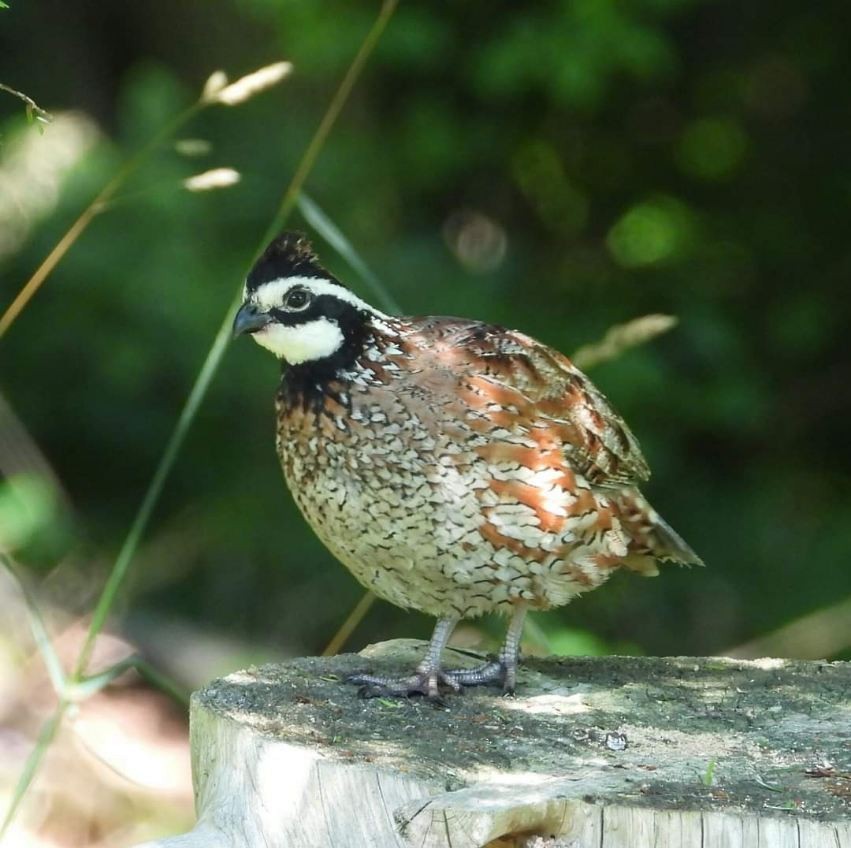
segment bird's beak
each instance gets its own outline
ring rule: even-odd
[[[232,330],[232,338],[235,338],[246,333],[253,333],[267,326],[272,320],[271,316],[267,313],[260,312],[252,302],[246,302],[240,308],[235,317]]]

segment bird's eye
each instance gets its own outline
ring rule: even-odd
[[[310,295],[305,289],[294,289],[288,293],[285,299],[284,305],[287,309],[300,310],[306,307],[310,301]]]

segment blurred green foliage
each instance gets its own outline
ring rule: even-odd
[[[851,402],[851,346],[842,342],[849,317],[848,114],[839,83],[846,76],[848,27],[838,0],[813,6],[761,0],[746,5],[706,0],[567,0],[536,3],[476,2],[438,5],[412,0],[403,3],[308,184],[310,192],[409,312],[469,315],[516,326],[567,352],[600,337],[609,326],[652,311],[680,317],[674,333],[596,369],[592,376],[633,426],[655,471],[647,494],[709,564],[702,570],[668,570],[651,582],[627,576],[539,621],[559,649],[710,654],[851,594],[851,453],[846,435]],[[295,62],[295,74],[283,87],[240,108],[204,113],[186,133],[207,143],[163,150],[91,226],[0,344],[0,388],[56,472],[71,500],[64,542],[90,588],[67,601],[87,610],[136,507],[192,380],[284,186],[339,77],[376,13],[372,3],[252,0],[206,3],[63,4],[14,4],[0,23],[0,80],[24,90],[56,116],[73,109],[97,121],[99,140],[46,184],[44,142],[57,140],[58,124],[37,135],[14,99],[0,99],[0,220],[15,221],[0,238],[0,293],[4,307],[121,159],[195,98],[209,72],[223,66],[234,76],[280,57]],[[273,450],[272,402],[279,369],[267,355],[245,342],[229,354],[173,475],[132,577],[127,610],[135,616],[176,616],[287,652],[319,651],[362,591],[305,527],[284,487]],[[47,569],[59,559],[51,517],[61,502],[28,482],[0,490],[0,523],[16,512],[21,559]],[[380,604],[353,640],[427,634],[430,622]],[[243,180],[228,191],[191,195],[180,188],[182,178],[219,165],[238,169]],[[9,173],[21,174],[20,144],[36,164],[26,193],[11,195]],[[327,264],[354,284],[356,276],[326,247]]]
[[[54,491],[41,477],[34,475],[17,475],[0,482],[0,538],[7,547],[13,549],[25,548],[37,538],[43,539],[58,528],[57,504]]]

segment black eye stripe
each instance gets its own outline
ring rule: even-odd
[[[307,303],[299,307],[290,306],[289,298],[298,289],[292,288],[285,294],[279,306],[272,306],[268,311],[277,323],[287,326],[299,326],[321,318],[325,318],[338,323],[345,331],[345,327],[363,324],[367,319],[368,314],[350,302],[330,293],[316,293],[307,288],[301,289],[308,297]]]

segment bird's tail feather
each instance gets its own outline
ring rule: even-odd
[[[690,565],[704,565],[703,561],[672,527],[653,509],[640,492],[634,489],[622,491],[618,500],[619,512],[631,538],[631,547],[637,554],[646,554],[658,559]]]
[[[654,555],[663,560],[669,560],[683,564],[692,565],[704,565],[703,561],[697,554],[669,524],[659,516],[655,514],[655,519],[650,537],[653,543],[651,550]]]

